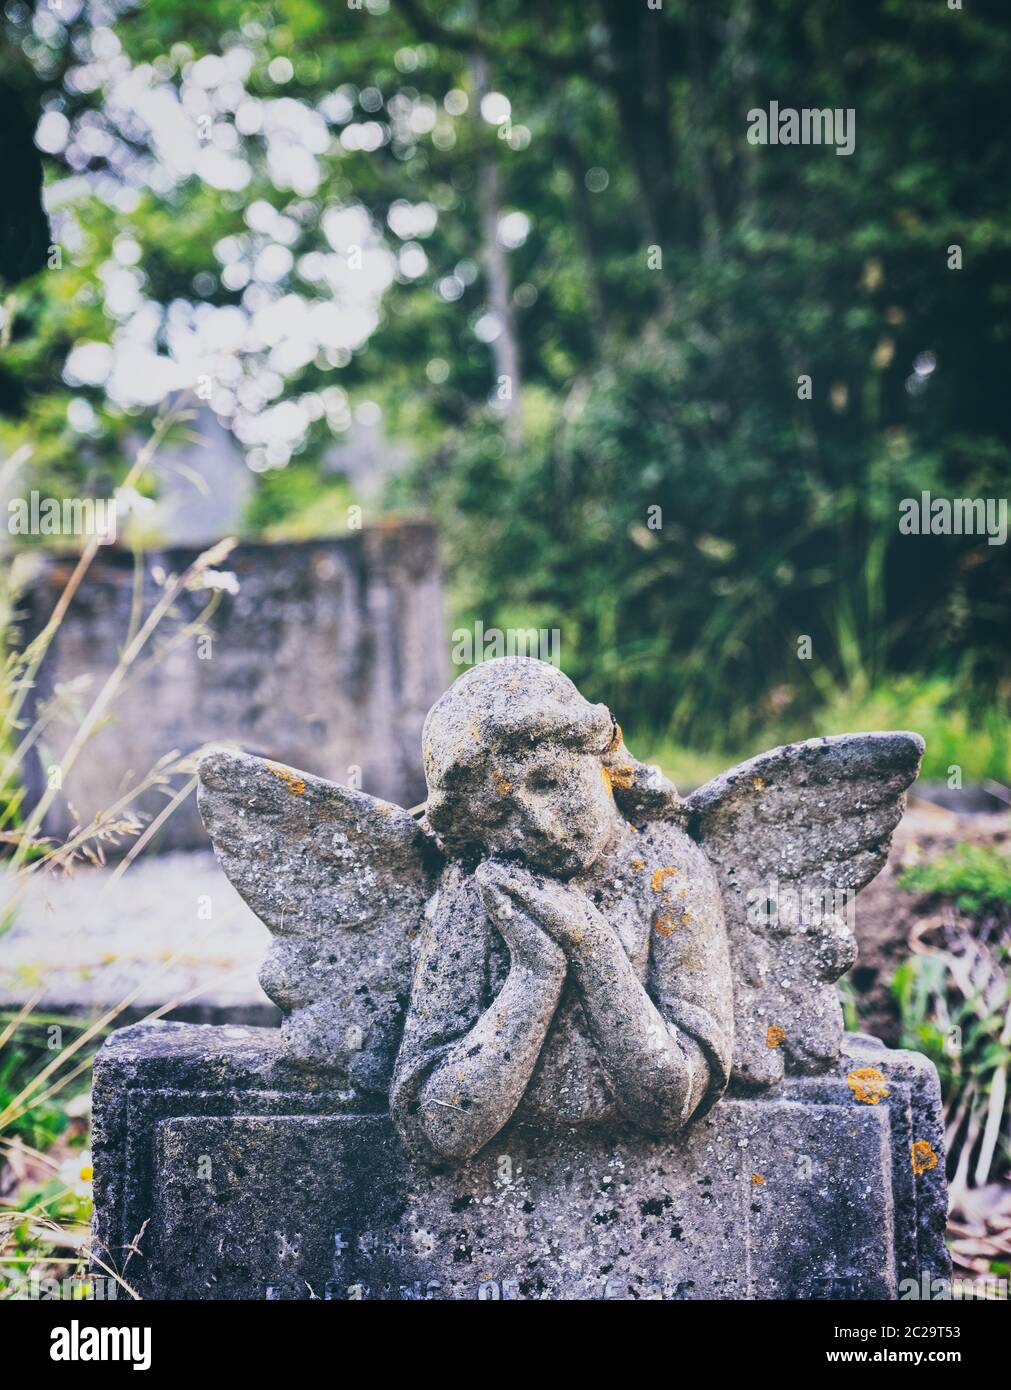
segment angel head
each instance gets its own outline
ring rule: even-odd
[[[423,732],[423,753],[428,787],[427,820],[450,853],[513,858],[555,876],[567,877],[591,867],[624,832],[637,795],[649,781],[648,772],[625,751],[620,728],[605,705],[589,703],[559,669],[533,658],[508,657],[482,663],[463,674],[430,710]],[[676,796],[668,783],[663,790]]]

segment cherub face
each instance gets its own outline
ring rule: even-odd
[[[613,840],[621,822],[599,757],[556,746],[538,749],[522,757],[513,755],[493,767],[473,809],[475,829],[490,854],[518,858],[536,869],[565,878],[591,866]]]

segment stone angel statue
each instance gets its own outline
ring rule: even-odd
[[[608,708],[587,702],[563,672],[538,660],[509,657],[480,664],[463,674],[429,711],[422,738],[428,797],[420,820],[395,805],[269,761],[221,748],[207,754],[200,766],[200,809],[225,874],[275,936],[260,982],[284,1013],[284,1044],[294,1064],[335,1073],[363,1097],[385,1095],[407,1150],[429,1165],[463,1161],[478,1152],[511,1120],[539,1125],[631,1124],[654,1136],[673,1133],[717,1102],[730,1082],[749,1088],[771,1088],[787,1071],[816,1072],[833,1066],[842,1040],[842,1015],[834,983],[855,959],[851,898],[881,870],[924,748],[912,733],[875,733],[813,739],[766,752],[682,798],[669,780],[633,759]]]

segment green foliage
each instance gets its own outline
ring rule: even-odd
[[[937,1066],[942,1079],[942,1093],[949,1101],[956,1086],[972,1081],[982,1100],[989,1096],[993,1073],[999,1067],[1007,1066],[1011,1053],[999,1040],[1003,1017],[1000,1012],[985,1007],[979,997],[952,999],[943,956],[913,956],[897,969],[893,981],[893,992],[900,1008],[903,1029],[901,1046],[924,1052]],[[943,1025],[939,1020],[936,1002],[948,993]],[[951,1047],[950,1039],[955,1028],[960,1032],[958,1048]]]
[[[752,749],[769,729],[800,737],[850,713],[927,733],[929,775],[1007,776],[1010,667],[1004,629],[1011,592],[1010,549],[978,536],[900,536],[898,504],[909,495],[1002,497],[1010,468],[1005,396],[1011,364],[1011,212],[1004,110],[1011,41],[998,0],[977,0],[962,13],[909,0],[874,7],[771,0],[760,7],[670,0],[658,11],[613,0],[556,6],[549,30],[534,0],[501,0],[491,12],[418,0],[357,11],[312,0],[147,0],[111,20],[124,63],[145,64],[184,125],[211,101],[193,75],[201,58],[249,52],[244,95],[265,118],[287,108],[329,113],[315,190],[294,189],[268,136],[226,99],[213,108],[213,128],[249,172],[245,187],[219,187],[192,168],[118,199],[118,175],[165,151],[75,75],[88,43],[83,19],[39,38],[10,10],[11,51],[30,54],[37,99],[72,122],[68,149],[50,161],[65,263],[19,289],[0,375],[0,445],[31,444],[34,475],[48,491],[105,491],[121,474],[144,410],[116,401],[103,383],[68,383],[62,369],[73,344],[116,342],[130,321],[108,288],[125,273],[156,323],[152,344],[165,360],[200,314],[282,303],[328,313],[343,292],[310,273],[333,209],[363,208],[379,245],[399,259],[372,332],[352,351],[289,356],[254,331],[214,369],[269,383],[248,412],[254,424],[273,401],[312,402],[311,420],[278,467],[261,472],[249,527],[264,535],[304,535],[342,530],[330,455],[362,401],[380,405],[387,430],[418,459],[387,505],[428,505],[445,533],[456,621],[560,628],[565,669],[649,739],[713,752]],[[770,101],[855,110],[856,151],[749,145],[747,112]],[[529,234],[505,254],[506,321],[488,329],[494,225],[512,209],[529,218]],[[517,350],[524,437],[508,448],[494,399],[504,341]],[[283,216],[290,267],[260,282],[255,265],[274,235],[254,226],[265,207]],[[479,117],[478,53],[513,114],[499,127]],[[402,205],[435,209],[434,226],[402,237],[393,226]],[[371,123],[382,136],[370,149],[344,136]],[[422,250],[424,269],[406,273],[402,252]],[[319,407],[335,385],[347,408]],[[947,268],[951,245],[962,247],[963,269]],[[251,270],[248,285],[228,276],[238,262]]]
[[[20,1095],[23,1089],[52,1056],[36,1041],[10,1041],[0,1052],[0,1112]],[[35,1106],[5,1126],[4,1137],[19,1137],[32,1147],[45,1152],[66,1129],[68,1122],[63,1109],[66,1097],[56,1097]]]
[[[85,1121],[68,1114],[68,1102],[89,1092],[91,1051],[80,1051],[77,1060],[89,1063],[63,1087],[49,1077],[55,1093],[48,1097],[45,1084],[32,1095],[27,1109],[4,1122],[1,1139],[22,1143],[31,1175],[9,1194],[0,1211],[0,1252],[3,1256],[0,1299],[19,1297],[18,1281],[32,1272],[56,1279],[84,1273],[87,1230],[92,1211],[90,1158]],[[51,1030],[55,1024],[67,1044],[81,1021],[37,1014],[21,1020],[16,1031],[0,1050],[0,1113],[17,1100],[53,1058]],[[10,1014],[0,1016],[0,1029],[11,1022]],[[58,1254],[62,1250],[75,1252],[70,1259]],[[0,1150],[0,1169],[8,1157]]]
[[[318,472],[311,464],[295,462],[282,472],[273,471],[264,476],[248,510],[246,524],[252,533],[270,540],[304,539],[316,536],[346,534],[348,530],[348,509],[353,500],[350,489],[343,479],[322,483]]]
[[[0,1275],[0,1301],[26,1298],[20,1282],[32,1273],[42,1279],[61,1281],[75,1277],[81,1282],[87,1271],[87,1257],[82,1242],[86,1240],[92,1213],[92,1200],[69,1191],[63,1179],[54,1178],[44,1183],[23,1185],[15,1205],[4,1210],[0,1229],[4,1260]],[[71,1299],[82,1300],[87,1297],[82,1282],[69,1287]],[[75,1256],[54,1259],[54,1249],[78,1250]]]
[[[959,767],[964,783],[993,779],[1006,784],[1011,782],[1011,712],[1001,704],[979,707],[966,690],[948,678],[896,677],[869,691],[841,692],[827,701],[817,712],[817,729],[811,724],[791,728],[790,737],[903,728],[918,731],[927,743],[920,775],[924,780],[947,781],[953,766]]]
[[[921,703],[935,725],[964,726],[956,749],[945,743],[943,766],[970,761],[996,776],[1008,768],[1007,717],[979,714],[999,693],[982,678],[999,670],[1004,642],[989,605],[973,599],[985,572],[996,591],[1007,560],[983,538],[966,540],[975,561],[925,545],[884,523],[887,496],[893,517],[908,486],[905,462],[884,452],[873,494],[855,486],[833,487],[797,449],[792,425],[769,427],[764,403],[773,387],[743,389],[732,430],[714,422],[729,397],[729,364],[703,363],[691,348],[664,340],[628,353],[620,371],[605,366],[568,409],[542,407],[521,453],[510,454],[492,425],[456,440],[450,463],[418,473],[417,488],[449,534],[457,618],[498,626],[559,626],[564,667],[593,698],[609,700],[631,727],[655,731],[692,746],[729,749],[750,745],[757,731],[775,727],[815,734],[815,713],[865,702],[868,718],[888,702],[891,723],[916,728],[900,698],[920,691],[918,678],[891,688],[886,671],[949,670]],[[813,660],[798,659],[798,637],[811,636]],[[973,485],[984,494],[1000,491],[995,474]],[[860,536],[874,537],[860,564]],[[937,594],[937,574],[948,588],[942,603]]]
[[[949,1175],[960,1169],[968,1173],[970,1162],[978,1160],[978,1146],[994,1097],[1005,1094],[994,1086],[1000,1074],[1006,1080],[1011,1058],[1008,1042],[1008,1010],[1011,1006],[1011,986],[1006,965],[1002,991],[965,989],[945,953],[913,955],[896,969],[892,988],[900,1010],[902,1026],[900,1046],[925,1053],[938,1069],[950,1140],[948,1159]],[[1009,1155],[1007,1135],[998,1131],[993,1154],[987,1157],[984,1173],[977,1172],[977,1186],[1007,1170]]]
[[[821,735],[903,728],[918,731],[927,743],[920,774],[923,781],[945,782],[956,763],[966,784],[992,779],[1004,784],[1011,783],[1011,716],[998,706],[974,714],[950,680],[902,677],[872,690],[841,690],[802,718],[774,720],[757,728],[746,741],[732,744],[718,740],[702,751],[668,738],[659,738],[648,728],[627,727],[627,743],[643,761],[659,764],[679,787],[695,788],[729,766],[777,745]]]
[[[979,1187],[1007,1172],[1009,1154],[1005,1107],[1011,1055],[1011,967],[1004,928],[1011,919],[1011,857],[990,845],[960,844],[953,850],[927,862],[904,869],[897,881],[905,891],[935,896],[952,902],[962,915],[961,922],[946,926],[942,947],[914,953],[896,970],[892,985],[902,1024],[900,1045],[927,1053],[939,1071],[947,1122],[948,1170],[958,1191],[970,1182]]]
[[[910,892],[937,895],[951,900],[960,911],[976,918],[984,914],[1002,913],[1011,917],[1011,855],[987,845],[961,843],[953,850],[935,859],[905,868],[898,878],[899,886]]]

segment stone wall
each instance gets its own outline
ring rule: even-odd
[[[359,770],[362,789],[410,807],[425,799],[419,737],[426,711],[446,685],[446,638],[435,532],[429,525],[396,523],[366,529],[343,539],[239,546],[223,564],[240,582],[238,594],[225,594],[211,621],[211,648],[191,637],[133,682],[115,704],[112,720],[95,735],[70,773],[46,823],[47,832],[60,834],[115,802],[127,778],[139,779],[164,755],[218,740],[345,783]],[[57,687],[87,676],[91,681],[78,700],[88,705],[113,667],[128,631],[134,574],[131,554],[102,550],[88,573],[41,667],[27,716],[31,720]],[[24,638],[30,638],[44,626],[70,572],[72,560],[52,556],[41,559],[39,574],[22,600]],[[34,804],[73,734],[74,720],[62,716],[46,733],[46,745],[27,767],[28,805]],[[172,548],[146,554],[142,606],[147,613],[160,594],[155,572],[181,573],[199,551]],[[176,812],[157,839],[159,849],[207,845],[193,797]],[[201,611],[208,593],[188,593],[158,631],[156,646]],[[156,792],[139,804],[156,815],[166,800]]]
[[[482,1152],[462,1164],[429,1170],[408,1162],[389,1119],[352,1088],[327,1083],[286,1062],[278,1030],[157,1023],[119,1030],[97,1054],[94,1077],[95,1240],[104,1271],[122,1269],[123,1252],[141,1240],[124,1276],[144,1299],[513,1300],[750,1299],[895,1300],[906,1285],[951,1276],[943,1235],[946,1206],[942,1113],[936,1072],[927,1058],[848,1034],[839,1064],[824,1076],[790,1077],[765,1094],[732,1093],[672,1139],[651,1139],[625,1127],[529,1127],[514,1120]],[[863,1103],[855,1082],[870,1066],[887,1083],[874,1103]]]

